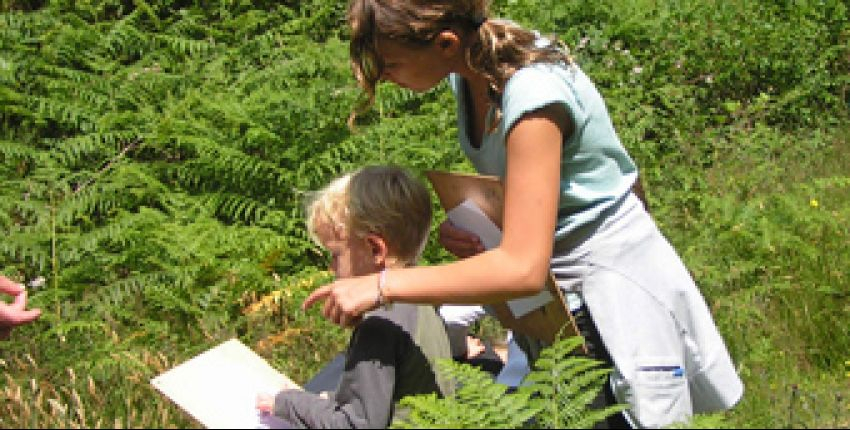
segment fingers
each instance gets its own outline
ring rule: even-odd
[[[363,319],[363,316],[361,315],[357,315],[359,316],[354,316],[350,318],[349,323],[349,327],[351,327],[355,326],[360,323]]]
[[[352,293],[357,291],[357,286],[344,286],[337,282],[320,287],[313,292],[306,298],[302,304],[302,309],[306,309],[320,301],[323,301],[321,312],[324,317],[335,324],[344,327],[351,327],[357,325],[362,319],[362,311],[357,311],[360,302],[356,301],[361,299],[356,294],[352,295]]]
[[[302,306],[302,310],[306,310],[316,302],[320,300],[324,300],[329,296],[332,291],[332,285],[326,285],[319,288],[314,291],[303,301]]]
[[[342,307],[338,302],[334,291],[335,284],[330,284],[321,287],[314,291],[306,298],[302,304],[302,309],[306,310],[317,302],[322,300],[324,301],[321,312],[324,317],[335,324],[346,327],[351,324],[352,318],[346,315]]]
[[[21,285],[3,276],[0,276],[0,292],[4,293],[11,296],[16,296],[21,293],[24,289]]]
[[[26,310],[27,293],[24,291],[17,295],[12,303],[8,304],[0,302],[0,328],[9,330],[13,327],[30,322],[38,318],[41,313],[41,309],[34,309]]]
[[[454,255],[460,258],[464,258],[481,253],[485,250],[483,244],[478,236],[474,234],[456,227],[449,221],[445,221],[440,225],[438,233],[439,233],[438,240],[441,245]]]
[[[25,290],[16,296],[14,301],[10,306],[13,311],[11,315],[14,319],[12,323],[16,325],[30,322],[38,318],[41,314],[41,310],[37,308],[26,310],[27,300],[27,293]]]
[[[485,345],[481,339],[471,336],[467,336],[467,358],[472,359],[484,353],[486,349]]]
[[[334,295],[330,294],[326,299],[323,308],[322,313],[325,318],[331,321],[335,324],[340,325],[340,314],[341,310],[337,304]]]

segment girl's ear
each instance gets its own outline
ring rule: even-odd
[[[365,236],[371,252],[372,261],[378,269],[382,269],[387,265],[388,253],[388,247],[383,237],[377,234],[371,233]]]
[[[434,42],[438,50],[446,57],[451,57],[455,55],[460,51],[461,45],[461,41],[457,33],[451,30],[443,30],[435,37]]]

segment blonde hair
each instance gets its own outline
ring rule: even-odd
[[[312,239],[321,246],[318,229],[331,227],[333,234],[340,238],[347,238],[351,235],[362,236],[372,233],[380,235],[385,241],[390,254],[404,264],[414,264],[426,245],[431,223],[432,209],[429,192],[424,184],[403,168],[395,166],[367,166],[337,178],[321,190],[313,194],[308,202],[306,219],[308,231]]]
[[[547,37],[549,43],[539,43],[540,35],[533,31],[527,30],[508,20],[488,19],[490,0],[349,0],[348,20],[351,31],[350,54],[352,70],[365,96],[355,108],[348,122],[352,124],[355,117],[374,103],[375,88],[383,72],[382,60],[377,53],[377,41],[382,38],[402,42],[414,49],[426,46],[443,30],[452,29],[461,35],[473,34],[464,57],[470,68],[485,76],[489,84],[491,101],[498,107],[507,81],[517,70],[534,63],[560,63],[571,64],[573,61],[565,45],[554,36]]]

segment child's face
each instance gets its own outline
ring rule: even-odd
[[[366,237],[350,234],[346,238],[342,238],[331,229],[324,228],[319,230],[318,234],[323,246],[331,255],[329,268],[336,278],[346,278],[374,273],[379,270],[373,249]]]
[[[402,87],[418,92],[428,91],[440,83],[451,71],[446,56],[436,43],[423,48],[414,49],[399,42],[387,39],[381,39],[377,54],[383,59],[384,67],[381,79],[392,82]]]

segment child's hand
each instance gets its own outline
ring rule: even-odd
[[[484,342],[480,339],[476,337],[472,336],[467,336],[466,340],[467,348],[467,359],[472,359],[484,353],[486,349]]]
[[[275,400],[274,396],[267,393],[261,393],[257,394],[256,405],[257,410],[262,413],[269,414],[273,412]]]
[[[466,258],[480,253],[485,250],[483,245],[479,237],[472,233],[454,226],[448,219],[439,226],[439,235],[438,239],[439,243],[451,253],[460,258]]]

